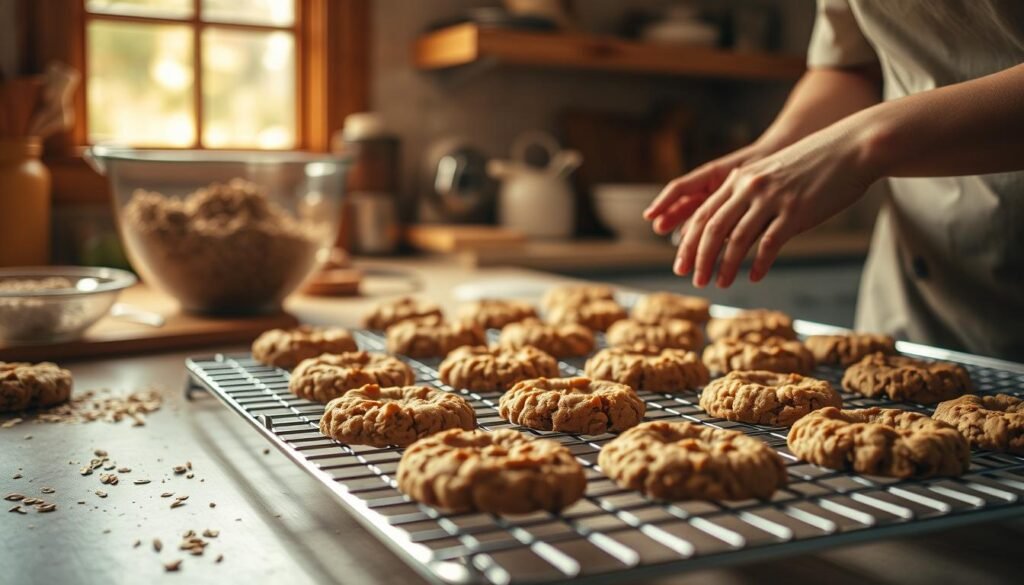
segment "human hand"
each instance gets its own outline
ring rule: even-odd
[[[862,142],[857,134],[841,123],[819,131],[774,153],[745,164],[735,165],[721,181],[713,181],[711,172],[694,179],[700,169],[676,181],[669,196],[664,191],[652,205],[662,226],[675,225],[686,220],[673,270],[681,276],[693,271],[693,284],[701,288],[709,283],[717,260],[722,255],[716,284],[722,288],[731,285],[744,258],[760,235],[760,241],[750,275],[751,280],[756,282],[763,278],[775,260],[781,247],[795,235],[816,225],[848,206],[862,195],[879,174],[865,163]],[[671,196],[682,191],[682,196]]]

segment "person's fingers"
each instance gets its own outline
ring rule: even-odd
[[[713,185],[722,172],[714,162],[701,166],[687,174],[668,183],[665,187],[643,212],[644,218],[650,221],[664,213],[672,204],[685,195],[694,195],[706,197],[711,191],[708,185]]]
[[[764,231],[771,218],[771,210],[755,202],[747,211],[730,234],[728,243],[722,257],[716,284],[721,288],[729,287],[733,283],[743,261],[759,235]]]
[[[690,272],[693,268],[699,242],[705,226],[711,218],[728,199],[731,192],[731,174],[716,193],[703,202],[690,218],[684,231],[673,268],[675,274],[682,276]]]
[[[663,213],[655,218],[652,225],[653,230],[660,235],[664,235],[670,232],[689,217],[700,205],[704,201],[704,196],[684,196],[675,202]]]
[[[699,241],[694,268],[693,284],[698,287],[704,287],[709,283],[716,263],[724,243],[745,213],[749,210],[749,203],[744,199],[734,196],[724,203],[706,224]]]
[[[750,281],[757,282],[763,279],[776,259],[781,248],[795,233],[795,223],[788,214],[784,213],[774,219],[765,231],[759,244],[757,253],[750,272]]]

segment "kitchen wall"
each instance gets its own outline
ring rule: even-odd
[[[15,0],[0,0],[0,71],[5,72],[9,72],[15,70],[15,63],[17,58],[16,51],[16,38]]]

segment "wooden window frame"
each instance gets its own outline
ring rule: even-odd
[[[298,65],[297,109],[299,118],[297,151],[328,152],[332,134],[341,128],[347,114],[366,110],[369,105],[370,0],[296,0],[298,17],[295,24]],[[62,61],[81,71],[85,71],[85,25],[87,17],[82,0],[20,0],[19,9],[23,37],[18,41],[21,71],[41,72],[50,61]],[[71,130],[47,139],[45,160],[53,176],[53,199],[56,204],[104,203],[109,201],[109,190],[106,179],[99,176],[86,165],[81,155],[87,143],[84,86],[75,93],[75,122]],[[281,27],[244,26],[244,28],[268,30]]]

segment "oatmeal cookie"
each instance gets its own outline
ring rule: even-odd
[[[575,377],[571,378],[539,378],[519,382],[501,397],[498,414],[510,422],[537,430],[552,431],[596,435],[611,431],[622,431],[640,423],[645,411],[645,404],[630,387],[614,382]]]
[[[73,381],[69,371],[49,362],[43,362],[34,364],[17,362],[0,362],[0,412],[11,412],[56,405],[67,401],[72,393]]]
[[[680,319],[700,324],[709,321],[709,302],[704,298],[665,292],[657,292],[649,294],[638,299],[632,309],[631,317],[642,322],[655,323],[668,319]]]
[[[323,328],[304,325],[290,329],[274,329],[264,332],[253,342],[251,351],[254,359],[263,364],[292,370],[302,361],[325,353],[329,354],[358,351],[358,347],[350,332],[346,329],[335,327]]]
[[[516,348],[527,346],[533,346],[557,358],[586,356],[594,349],[595,341],[593,332],[586,327],[576,324],[555,325],[544,323],[538,320],[532,319],[510,324],[501,331],[499,345],[503,347]]]
[[[928,362],[907,357],[875,353],[864,358],[847,369],[842,379],[843,389],[870,397],[887,396],[890,400],[931,404],[951,399],[972,391],[972,383],[967,371],[961,365],[945,362]]]
[[[363,317],[363,327],[367,329],[380,330],[386,330],[391,326],[402,321],[413,320],[428,324],[440,324],[443,320],[443,314],[441,309],[438,305],[411,297],[402,297],[394,300],[380,303]]]
[[[538,511],[557,512],[570,506],[582,497],[586,487],[586,480],[582,467],[567,448],[552,440],[531,438],[517,431],[502,429],[491,432],[455,430],[446,431],[418,441],[405,451],[397,469],[398,488],[419,502],[456,512],[480,512],[496,514],[523,514]]]
[[[759,440],[741,433],[688,422],[670,422],[656,421],[642,424],[627,431],[603,447],[597,460],[601,470],[623,488],[638,490],[653,498],[669,500],[703,499],[718,500],[766,499],[787,483],[787,473],[781,457],[771,448]]]
[[[610,286],[598,284],[585,284],[583,285],[571,285],[559,286],[549,289],[541,299],[541,307],[547,311],[563,305],[576,306],[599,300],[615,300],[614,289]]]
[[[630,386],[637,391],[670,392],[678,392],[693,390],[706,384],[709,379],[709,372],[701,362],[696,353],[679,349],[659,349],[648,346],[639,345],[632,347],[618,347],[603,349],[588,360],[585,365],[585,373],[592,378],[613,381]]]
[[[532,346],[512,348],[477,346],[463,346],[451,351],[438,368],[441,381],[455,388],[486,392],[495,391],[503,392],[522,380],[545,377],[558,377],[560,373],[557,360],[548,354]]]
[[[970,455],[967,440],[953,427],[922,414],[895,409],[878,408],[843,410],[833,407],[826,407],[804,416],[793,425],[788,435],[788,445],[794,454],[804,460],[827,468],[853,471],[865,474],[903,478],[923,478],[937,476],[958,476],[968,470]]]
[[[458,315],[460,320],[477,324],[486,329],[500,329],[511,323],[537,317],[537,313],[533,306],[523,301],[502,299],[483,299],[460,307]]]
[[[609,327],[606,333],[606,341],[611,346],[622,346],[631,347],[639,344],[662,348],[669,348],[694,350],[702,346],[704,342],[703,335],[700,326],[690,321],[679,319],[665,319],[656,323],[649,323],[633,319],[625,319],[616,322]]]
[[[292,373],[289,382],[289,390],[300,398],[325,403],[353,390],[369,384],[376,384],[382,387],[403,386],[412,384],[416,379],[410,367],[399,359],[391,356],[360,351],[341,353],[335,355],[327,354],[302,361]]]
[[[719,339],[704,349],[702,360],[712,373],[726,373],[738,370],[763,370],[782,373],[795,373],[806,374],[811,372],[816,364],[811,353],[800,341],[772,337],[759,341],[732,338]]]
[[[548,311],[546,315],[548,322],[557,325],[576,323],[597,331],[605,331],[613,324],[627,317],[626,310],[613,300],[596,300],[579,305],[558,305]]]
[[[1024,455],[1024,400],[1007,394],[984,395],[965,395],[953,400],[940,403],[933,414],[933,418],[954,426],[969,442],[971,446],[980,449]]]
[[[416,321],[403,321],[388,328],[386,334],[387,349],[390,353],[401,354],[417,358],[428,358],[443,357],[456,348],[465,345],[481,345],[486,343],[486,337],[483,329],[478,325],[460,322],[429,324]]]
[[[729,338],[748,338],[752,336],[756,339],[762,339],[770,337],[778,337],[786,339],[796,339],[796,335],[792,325],[792,319],[787,315],[778,311],[763,309],[742,310],[731,317],[711,319],[707,325],[707,331],[708,337],[714,340]]]
[[[776,426],[790,426],[797,420],[812,411],[829,406],[842,407],[842,399],[829,382],[794,374],[787,374],[768,371],[733,371],[709,383],[702,391],[699,404],[710,415],[733,421]]]
[[[426,386],[411,386],[382,388],[375,384],[369,384],[358,389],[351,390],[328,403],[320,423],[320,433],[347,444],[359,444],[381,447],[396,445],[402,447],[410,445],[418,439],[449,429],[461,429],[470,430],[476,427],[475,413],[470,404],[457,394]]]
[[[859,361],[869,354],[879,352],[887,354],[895,354],[895,342],[893,338],[887,335],[862,333],[851,333],[839,335],[814,335],[807,338],[804,343],[813,355],[817,363],[849,366]]]

